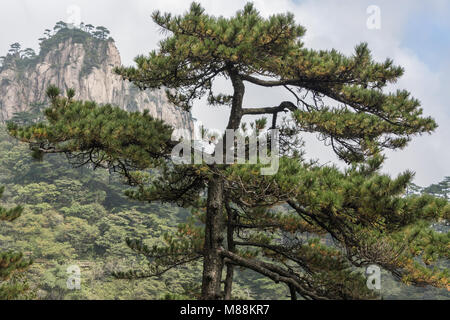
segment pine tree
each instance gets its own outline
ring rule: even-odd
[[[92,34],[102,40],[106,40],[108,36],[110,33],[110,31],[106,28],[102,26],[98,26],[97,28],[96,26],[96,31]]]
[[[243,132],[248,127],[242,118],[251,114],[264,117],[252,123],[251,128],[264,134],[268,115],[272,118],[270,129],[279,129],[279,169],[272,175],[260,175],[264,163],[226,164],[207,160],[200,164],[173,164],[170,153],[178,142],[170,140],[174,129],[147,113],[128,113],[116,107],[73,100],[73,91],[62,97],[58,88],[50,87],[47,92],[52,104],[45,112],[48,122],[23,127],[10,123],[8,127],[10,134],[30,144],[34,157],[39,159],[48,153],[65,153],[74,165],[91,164],[94,168],[103,167],[122,174],[135,189],[126,192],[129,197],[143,201],[163,201],[192,209],[192,217],[174,234],[167,234],[164,244],[148,247],[138,240],[127,239],[128,246],[147,257],[150,263],[147,270],[132,270],[116,276],[138,278],[160,275],[173,267],[203,259],[202,299],[232,298],[232,286],[235,266],[247,268],[286,286],[295,300],[298,295],[307,299],[364,299],[376,296],[366,286],[364,277],[354,269],[376,263],[406,283],[420,285],[448,286],[448,270],[427,267],[448,256],[448,234],[438,234],[430,228],[431,222],[448,218],[450,208],[447,201],[427,195],[404,196],[413,176],[409,171],[394,178],[379,172],[385,158],[381,154],[384,149],[402,149],[416,134],[431,133],[437,126],[433,119],[422,116],[420,102],[403,89],[387,94],[384,89],[403,75],[403,70],[388,59],[381,63],[373,61],[367,44],[358,45],[353,56],[346,56],[335,50],[317,51],[304,48],[301,39],[306,29],[296,24],[292,14],[276,14],[265,20],[250,3],[232,18],[208,16],[200,5],[193,3],[188,12],[180,16],[155,12],[152,18],[168,35],[150,55],[136,57],[137,67],[118,67],[115,72],[144,90],[165,87],[169,101],[189,111],[194,100],[206,96],[210,104],[231,106],[227,129]],[[301,132],[316,132],[349,167],[343,170],[304,159]],[[285,90],[292,95],[292,101],[283,101],[277,106],[248,107],[243,104],[246,83]],[[220,76],[232,82],[233,94],[214,93],[213,83]],[[273,139],[275,131],[269,130],[265,133]],[[289,115],[285,120],[277,118],[282,113]],[[247,136],[245,148],[250,149],[250,140]],[[221,154],[217,146],[214,154]],[[269,146],[268,151],[278,156]]]
[[[95,27],[91,24],[87,24],[86,26],[85,24],[86,32],[91,33],[92,29],[93,31]]]
[[[21,51],[21,45],[18,43],[14,43],[10,45],[9,54],[14,55],[19,55]]]
[[[35,51],[31,48],[26,48],[23,52],[22,58],[28,59],[32,59],[36,57],[36,55]]]
[[[22,253],[18,253],[11,251],[4,252],[0,252],[0,300],[9,300],[14,299],[27,290],[27,285],[20,281],[15,281],[14,276],[28,268],[31,262],[24,259]],[[0,221],[13,221],[21,215],[23,209],[20,205],[11,209],[7,209],[0,206]],[[0,199],[2,196],[4,191],[4,187],[0,187]]]
[[[67,28],[67,23],[63,22],[64,21],[60,21],[56,23],[53,29],[54,33],[56,33],[61,30]]]
[[[423,192],[426,193],[431,194],[438,197],[442,197],[448,200],[449,200],[450,181],[450,177],[445,177],[444,180],[443,180],[436,184],[432,184],[429,186],[423,189]]]

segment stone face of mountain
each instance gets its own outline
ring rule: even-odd
[[[32,104],[46,102],[45,90],[51,84],[55,85],[61,89],[73,88],[77,91],[75,98],[81,100],[91,100],[101,104],[110,103],[129,111],[141,111],[148,109],[153,116],[163,120],[175,128],[181,128],[192,129],[192,119],[190,114],[169,103],[165,96],[164,90],[149,90],[141,91],[131,83],[123,80],[112,72],[113,67],[122,65],[119,52],[112,39],[106,40],[97,39],[85,32],[67,29],[59,31],[59,33],[41,43],[41,53],[33,58],[21,58],[20,53],[10,54],[0,69],[0,123],[8,120],[17,112],[28,111]]]

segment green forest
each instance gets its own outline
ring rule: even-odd
[[[74,89],[49,86],[46,90],[48,100],[34,103],[30,112],[19,112],[0,129],[0,205],[0,290],[6,299],[75,300],[205,299],[292,299],[449,299],[449,176],[429,186],[414,185],[414,173],[407,170],[395,177],[382,172],[386,150],[401,150],[417,135],[432,134],[438,125],[432,117],[424,117],[420,102],[405,90],[388,92],[386,87],[404,75],[404,69],[390,60],[375,62],[367,43],[356,44],[354,54],[347,56],[336,50],[313,50],[304,48],[302,39],[307,29],[296,23],[293,14],[276,14],[265,19],[250,2],[232,18],[210,16],[198,3],[192,3],[188,11],[178,16],[154,11],[152,18],[166,36],[150,54],[136,56],[136,67],[118,66],[114,73],[142,90],[165,88],[169,102],[188,112],[196,99],[206,98],[211,108],[218,105],[230,107],[227,129],[237,135],[220,137],[213,153],[199,155],[186,138],[173,139],[174,128],[144,112],[128,112],[118,106],[76,100]],[[61,23],[41,43],[41,53],[62,40],[107,42],[112,41],[106,28],[84,25],[74,32]],[[275,106],[246,107],[244,100],[247,84],[287,91],[292,99]],[[315,133],[346,166],[342,168],[307,159],[302,136],[304,132]],[[382,268],[380,289],[371,290],[365,273],[373,264]],[[216,91],[212,82],[221,77],[231,83],[232,95]],[[14,61],[35,61],[42,55],[20,58],[20,46],[14,46],[16,51],[3,60],[4,65],[19,54]],[[238,162],[239,142],[245,155],[258,147],[257,159]],[[272,158],[271,171],[261,153],[262,147]],[[253,141],[249,131],[269,142]],[[73,287],[74,269],[80,287]],[[224,161],[231,149],[233,162]],[[246,116],[260,117],[251,123]],[[94,63],[81,72],[89,72]]]
[[[89,168],[73,168],[63,155],[53,155],[40,162],[33,159],[26,144],[18,142],[7,134],[6,129],[3,125],[0,129],[0,184],[6,187],[0,204],[7,207],[14,207],[16,203],[24,206],[22,216],[13,222],[0,222],[0,248],[22,252],[34,261],[30,267],[18,280],[28,283],[30,289],[17,298],[24,299],[195,299],[199,292],[198,284],[202,265],[196,264],[172,270],[158,278],[133,280],[117,279],[111,274],[115,271],[126,270],[139,266],[145,266],[146,260],[132,251],[124,242],[127,237],[144,239],[148,244],[161,242],[165,233],[176,230],[178,225],[187,219],[189,211],[169,205],[144,203],[131,200],[124,195],[123,181],[119,175],[112,176],[105,170],[93,170]],[[248,299],[289,299],[286,288],[251,271],[241,271],[238,276],[235,298]],[[448,291],[444,289],[418,288],[404,285],[391,278],[387,273],[382,273],[382,295],[387,299],[450,299]],[[69,290],[66,283],[69,276],[66,269],[71,265],[79,265],[81,269],[81,290]],[[429,192],[444,197],[448,197],[448,179],[415,192]],[[411,185],[418,190],[419,186]]]
[[[199,293],[198,282],[201,275],[201,265],[197,264],[172,270],[159,278],[139,280],[123,280],[114,278],[112,272],[123,271],[145,265],[147,261],[132,251],[125,243],[127,237],[143,239],[148,244],[162,242],[165,233],[177,230],[178,225],[186,220],[190,212],[170,205],[145,203],[130,200],[124,194],[124,185],[119,175],[112,176],[105,170],[93,170],[89,168],[73,168],[62,155],[49,156],[42,162],[33,160],[27,145],[16,141],[7,134],[5,126],[0,126],[0,185],[5,186],[5,192],[0,202],[1,206],[13,208],[17,204],[23,204],[24,210],[20,218],[13,222],[0,221],[0,248],[21,252],[34,261],[28,270],[18,276],[29,285],[30,289],[17,298],[26,299],[181,299],[194,299]],[[239,278],[235,296],[247,299],[268,299],[287,295],[285,288],[247,271]],[[69,290],[66,283],[69,276],[66,269],[71,265],[79,265],[81,269],[82,290]]]

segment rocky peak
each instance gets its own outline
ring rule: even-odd
[[[41,104],[47,101],[45,94],[46,88],[51,84],[55,85],[61,89],[74,88],[76,93],[75,99],[86,100],[92,100],[98,103],[110,103],[129,111],[141,111],[148,109],[154,117],[164,120],[175,128],[181,128],[192,129],[192,119],[189,113],[178,108],[167,101],[164,90],[142,91],[132,84],[124,81],[112,72],[113,67],[121,65],[121,58],[113,39],[99,38],[84,30],[76,29],[62,28],[55,34],[45,39],[41,39],[41,49],[39,55],[34,55],[30,48],[26,56],[18,53],[16,48],[3,58],[3,65],[0,69],[0,123],[9,120],[16,113],[29,111],[33,104]]]

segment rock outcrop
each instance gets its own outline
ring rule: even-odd
[[[10,119],[14,113],[28,111],[32,103],[41,103],[46,101],[45,90],[51,84],[55,85],[61,89],[73,88],[77,91],[75,98],[81,100],[91,100],[101,104],[111,103],[129,111],[141,111],[148,109],[153,116],[163,120],[176,128],[192,129],[192,119],[190,114],[169,103],[165,96],[164,90],[142,91],[129,82],[123,80],[112,72],[113,67],[122,65],[119,52],[112,39],[102,40],[96,38],[84,31],[65,29],[60,31],[42,45],[40,54],[32,58],[21,58],[19,53],[9,56],[9,63],[5,63],[0,69],[0,123]]]

